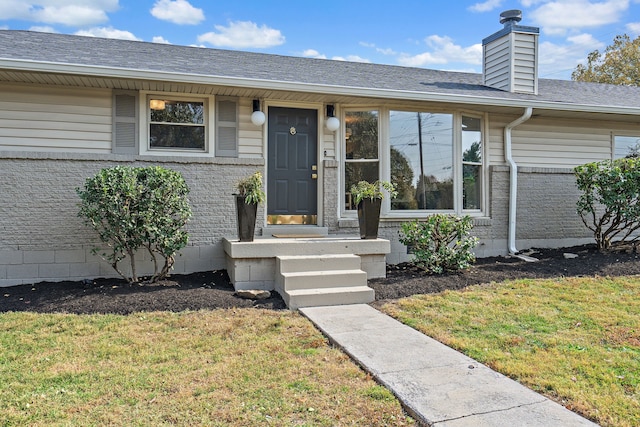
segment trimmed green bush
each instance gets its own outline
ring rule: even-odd
[[[413,264],[429,272],[439,274],[448,271],[456,271],[468,268],[476,260],[472,250],[478,244],[478,238],[468,235],[473,226],[472,218],[468,216],[460,217],[454,215],[440,214],[435,214],[422,221],[415,220],[403,223],[399,232],[401,242],[411,248],[414,257]]]
[[[637,242],[640,237],[636,232],[640,227],[640,158],[635,157],[589,163],[579,166],[574,169],[578,188],[582,193],[577,203],[577,211],[586,227],[593,232],[598,249],[604,251],[609,250],[614,242],[618,244]]]
[[[111,263],[116,272],[130,283],[138,283],[140,279],[136,272],[136,252],[141,249],[145,250],[149,253],[154,265],[154,273],[146,282],[152,283],[165,278],[173,267],[175,254],[187,245],[188,235],[182,228],[192,215],[187,197],[189,190],[181,174],[161,167],[128,167],[118,166],[104,169],[85,181],[84,188],[76,190],[81,200],[78,216],[83,218],[85,223],[95,230],[106,247],[94,247],[92,251]],[[131,275],[125,275],[118,264],[128,256],[130,261]]]

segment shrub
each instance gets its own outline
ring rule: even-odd
[[[578,189],[582,192],[577,203],[577,211],[586,227],[593,232],[598,249],[605,251],[611,248],[613,242],[623,243],[636,242],[639,237],[636,232],[640,226],[640,158],[622,158],[612,161],[608,160],[590,163],[579,166],[574,169]]]
[[[468,216],[462,217],[444,214],[435,214],[422,221],[415,220],[410,222],[406,222],[401,225],[400,236],[400,241],[411,248],[414,256],[413,264],[432,273],[440,274],[446,271],[456,271],[468,268],[476,260],[472,250],[478,244],[478,238],[468,235],[473,226],[472,219]]]
[[[356,206],[364,199],[369,199],[373,201],[375,199],[384,199],[384,194],[383,189],[387,191],[392,199],[397,196],[397,192],[395,186],[391,183],[387,181],[380,181],[378,180],[372,183],[365,181],[360,181],[356,184],[352,185],[349,192],[354,196],[354,202]]]
[[[238,195],[244,197],[245,203],[250,204],[261,204],[267,199],[263,189],[262,176],[261,171],[257,171],[254,173],[238,181],[235,186]]]
[[[149,284],[165,278],[173,267],[175,254],[187,244],[188,234],[181,229],[192,215],[187,196],[189,190],[182,176],[177,172],[160,167],[116,167],[103,169],[93,177],[86,180],[83,189],[76,189],[81,200],[78,216],[83,217],[85,223],[97,231],[100,239],[109,249],[94,247],[92,251],[111,263],[116,272],[130,283],[139,283],[136,267],[135,255],[138,250],[144,248],[150,255],[154,265],[154,273],[148,280]],[[130,277],[124,274],[118,264],[128,256],[130,261],[131,271]]]

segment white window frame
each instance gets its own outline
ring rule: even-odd
[[[341,122],[345,124],[345,112],[362,111],[378,111],[379,126],[378,157],[380,175],[378,179],[390,181],[390,145],[389,140],[390,118],[390,111],[426,112],[452,115],[453,135],[453,165],[454,187],[454,207],[450,210],[400,210],[392,211],[389,197],[383,200],[381,215],[383,219],[398,220],[417,218],[424,218],[437,213],[450,213],[460,215],[469,215],[473,217],[486,217],[488,213],[489,152],[487,143],[489,132],[488,114],[464,110],[449,110],[429,107],[421,108],[408,108],[404,106],[396,106],[384,107],[372,105],[349,107],[341,107]],[[463,209],[463,181],[462,144],[462,116],[477,118],[481,120],[482,161],[481,170],[482,179],[481,192],[481,209]],[[339,139],[340,161],[339,194],[343,194],[345,177],[345,135],[346,129],[341,129]],[[346,210],[344,197],[340,197],[339,204],[340,218],[354,218],[357,214],[356,210]]]
[[[623,131],[625,132],[619,131],[614,131],[611,135],[611,159],[614,160],[622,157],[616,157],[616,137],[629,138],[633,138],[637,139],[640,144],[640,131],[633,133],[635,132]]]
[[[145,155],[172,156],[182,156],[213,157],[215,153],[213,141],[215,133],[215,96],[193,96],[175,92],[156,92],[146,91],[141,93],[140,112],[139,117],[141,117],[143,122],[140,126],[140,135],[139,139],[140,143],[140,154]],[[204,150],[173,148],[152,148],[150,145],[150,135],[151,113],[149,105],[150,99],[161,99],[192,102],[202,102],[204,107],[204,125],[205,145]]]

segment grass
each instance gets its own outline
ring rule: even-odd
[[[413,421],[405,416],[399,403],[389,391],[378,385],[343,354],[329,345],[324,337],[306,320],[296,313],[242,309],[175,313],[165,312],[140,313],[126,316],[17,313],[0,313],[0,426],[101,425],[153,426],[172,425],[285,425],[289,426],[384,425],[412,425]]]
[[[450,346],[574,410],[604,426],[640,426],[640,277],[591,278],[566,278],[555,280],[524,280],[472,287],[462,291],[447,291],[440,294],[415,296],[384,305],[383,310],[401,321]]]

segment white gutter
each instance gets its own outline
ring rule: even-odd
[[[513,255],[517,254],[516,243],[516,224],[517,202],[517,177],[518,167],[512,156],[512,142],[511,133],[512,129],[530,119],[533,111],[533,107],[526,107],[524,114],[520,117],[512,122],[506,125],[504,131],[504,141],[505,159],[510,168],[509,220],[508,229],[508,239],[509,253]]]

